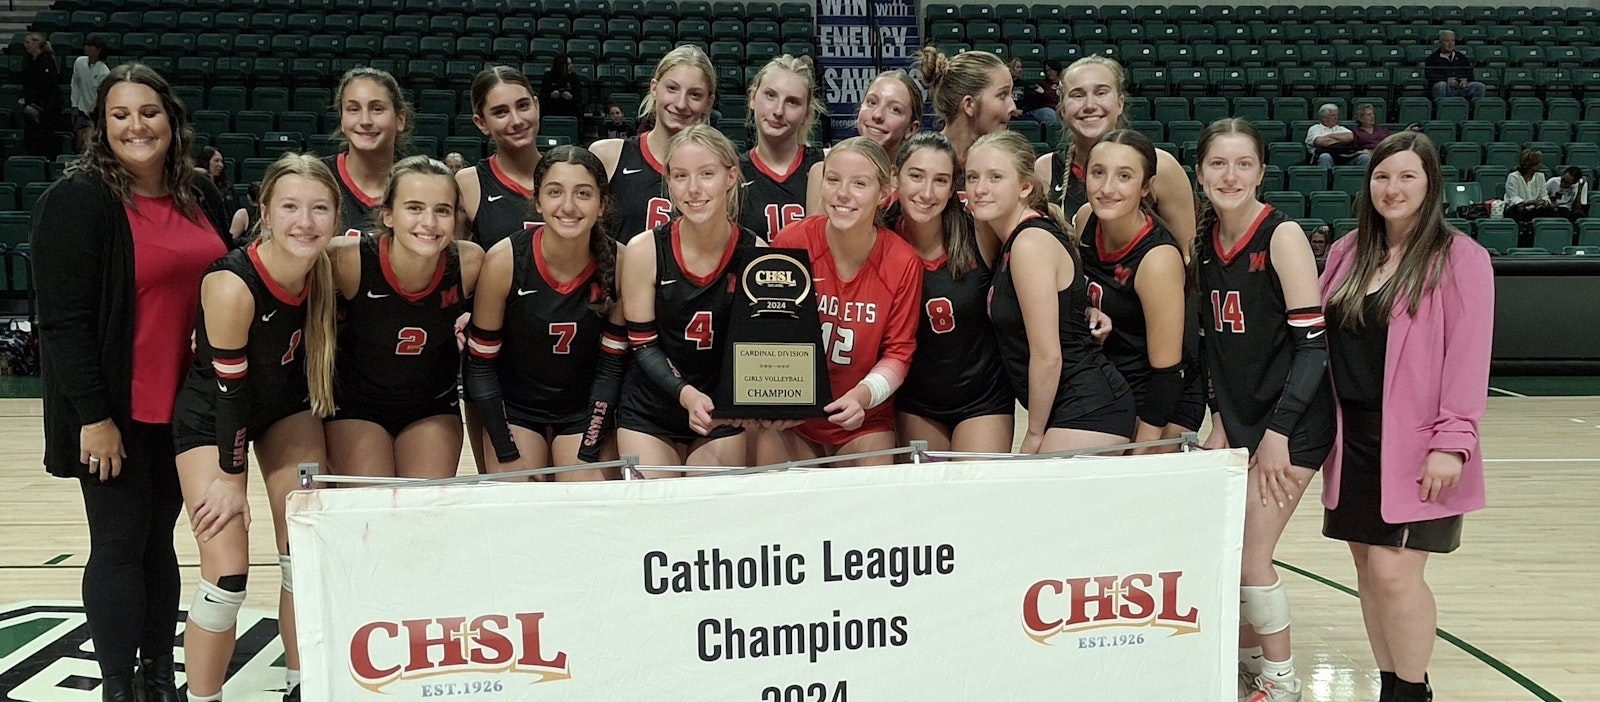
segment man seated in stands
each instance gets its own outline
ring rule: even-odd
[[[1425,59],[1426,78],[1432,85],[1432,95],[1435,99],[1447,97],[1483,98],[1487,89],[1483,83],[1472,80],[1472,66],[1466,55],[1455,50],[1456,36],[1452,30],[1441,30],[1439,37],[1439,48]]]
[[[1325,103],[1318,109],[1319,122],[1310,126],[1305,137],[1305,144],[1310,156],[1311,163],[1330,170],[1336,165],[1366,165],[1371,155],[1361,152],[1356,143],[1356,134],[1339,123],[1339,107],[1333,103]]]
[[[1556,215],[1575,221],[1587,216],[1587,183],[1581,168],[1577,166],[1568,166],[1559,178],[1546,180],[1546,189],[1549,201],[1555,210]]]

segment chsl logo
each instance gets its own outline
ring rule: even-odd
[[[100,676],[84,611],[81,603],[52,601],[11,604],[0,607],[0,701],[25,700],[42,702],[99,698]],[[224,690],[230,699],[277,699],[284,694],[283,652],[276,619],[266,612],[244,609],[239,615],[235,653],[229,664]],[[185,683],[182,646],[175,649],[178,685]],[[185,614],[179,612],[173,620],[174,643],[179,643]]]
[[[545,612],[508,615],[497,614],[370,622],[358,628],[348,644],[351,676],[362,687],[377,693],[398,682],[426,680],[429,689],[438,694],[468,694],[503,691],[512,686],[509,682],[487,677],[510,674],[533,676],[521,679],[526,685],[570,679],[567,654],[557,649],[547,653],[540,634]],[[451,682],[443,682],[441,678],[454,675],[466,676]]]
[[[1182,605],[1180,582],[1183,571],[1168,572],[1040,580],[1028,588],[1022,600],[1022,624],[1027,635],[1038,643],[1050,645],[1049,640],[1059,635],[1111,628],[1170,628],[1169,637],[1200,632],[1197,609]],[[1080,641],[1081,648],[1144,642],[1142,633],[1136,641],[1094,642],[1087,646]]]

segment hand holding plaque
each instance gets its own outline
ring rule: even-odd
[[[733,419],[802,419],[825,416],[824,407],[833,402],[808,256],[804,249],[754,248],[744,252],[737,263],[739,292],[733,305],[722,378],[715,395],[715,417]]]

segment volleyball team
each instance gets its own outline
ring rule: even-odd
[[[1123,124],[1123,69],[1103,56],[1078,60],[1060,78],[1066,144],[1042,157],[1007,122],[1014,106],[1010,70],[992,53],[922,51],[919,80],[899,69],[878,75],[860,102],[857,135],[825,150],[805,143],[817,114],[811,68],[789,55],[765,64],[748,91],[754,147],[743,153],[706,121],[716,92],[715,70],[701,50],[683,45],[660,60],[641,109],[656,125],[641,136],[538,151],[539,101],[527,78],[509,67],[486,68],[471,83],[474,124],[495,143],[494,154],[455,174],[428,156],[401,157],[412,114],[394,77],[370,67],[349,71],[335,92],[344,151],[331,157],[284,154],[264,174],[257,230],[234,241],[219,192],[192,169],[189,115],[164,78],[140,64],[119,65],[102,84],[85,153],[42,198],[33,218],[48,471],[81,483],[93,545],[82,588],[106,700],[179,700],[171,648],[181,583],[170,535],[181,507],[189,516],[202,561],[184,636],[188,701],[220,700],[248,578],[248,450],[252,447],[270,499],[282,575],[279,620],[288,670],[285,700],[300,699],[290,563],[283,510],[300,463],[319,463],[342,475],[436,478],[454,475],[465,437],[482,473],[598,462],[631,453],[647,466],[731,466],[870,452],[924,439],[934,451],[1012,452],[1016,402],[1026,409],[1020,452],[1041,453],[1171,438],[1212,421],[1205,448],[1242,447],[1251,452],[1240,605],[1240,700],[1300,700],[1289,636],[1289,601],[1271,561],[1277,541],[1312,477],[1323,471],[1324,534],[1350,544],[1384,702],[1431,700],[1427,676],[1436,612],[1423,574],[1428,555],[1457,548],[1463,515],[1485,503],[1477,426],[1485,407],[1494,288],[1486,252],[1443,222],[1439,149],[1417,132],[1395,134],[1374,151],[1354,230],[1334,244],[1321,274],[1301,226],[1259,200],[1267,145],[1246,119],[1221,119],[1203,130],[1193,167],[1204,206],[1178,160]],[[805,249],[812,263],[833,398],[822,418],[788,422],[714,419],[738,253],[762,246]],[[615,480],[614,471],[590,468],[551,475],[556,480]],[[927,84],[942,130],[919,130]]]

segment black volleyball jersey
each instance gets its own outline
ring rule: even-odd
[[[1286,385],[1295,349],[1289,327],[1296,322],[1306,326],[1320,321],[1321,313],[1289,317],[1282,287],[1271,262],[1270,249],[1275,229],[1290,219],[1268,205],[1231,252],[1222,250],[1214,230],[1198,237],[1200,307],[1205,341],[1206,366],[1231,446],[1246,448],[1254,452],[1263,435]],[[1324,423],[1330,443],[1334,427],[1332,398],[1324,375],[1317,392],[1300,421]]]
[[[536,226],[543,220],[533,210],[532,203],[533,193],[520,185],[500,168],[495,155],[478,161],[475,168],[479,183],[479,198],[476,214],[472,220],[470,233],[473,241],[487,251],[496,243],[516,233]]]
[[[503,345],[495,363],[505,401],[549,423],[571,422],[588,415],[590,394],[606,321],[596,310],[607,295],[594,262],[569,282],[557,283],[548,269],[540,249],[543,226],[511,234],[513,276],[502,325]]]
[[[1051,218],[1043,216],[1022,220],[1012,232],[1001,251],[1000,261],[994,273],[989,304],[989,312],[999,344],[1000,355],[1013,392],[1026,406],[1029,395],[1028,371],[1031,353],[1024,319],[1010,265],[1011,251],[1018,234],[1029,227],[1048,231],[1074,259],[1076,269],[1072,280],[1066,288],[1058,291],[1058,334],[1062,352],[1061,387],[1071,375],[1084,369],[1095,367],[1105,362],[1098,346],[1091,337],[1085,314],[1088,305],[1085,276],[1065,232]]]
[[[668,224],[671,217],[672,205],[664,190],[663,179],[664,167],[658,158],[650,152],[646,135],[626,138],[621,149],[615,171],[610,178],[609,185],[614,204],[611,231],[612,238],[624,244],[637,234]]]
[[[716,271],[704,277],[693,276],[680,265],[679,220],[654,229],[656,257],[655,321],[660,347],[686,383],[711,396],[721,374],[724,351],[720,343],[726,336],[737,287],[737,273],[729,268],[739,248],[754,247],[759,239],[754,232],[736,227]],[[638,372],[638,364],[629,367],[625,388],[625,401],[652,401],[670,408],[678,407],[677,397],[666,398],[654,384]]]
[[[460,354],[455,332],[456,321],[468,308],[461,277],[459,257],[450,252],[442,255],[429,286],[416,293],[405,293],[390,265],[392,237],[367,234],[360,243],[360,282],[353,298],[341,300],[345,316],[338,335],[337,358],[337,386],[340,397],[391,403],[425,402],[434,399],[456,394]]]
[[[366,197],[354,183],[349,173],[346,160],[347,154],[343,152],[321,158],[334,174],[339,189],[340,199],[338,233],[347,236],[359,236],[373,228],[373,213],[380,203],[379,199]]]
[[[1115,364],[1131,387],[1138,389],[1148,380],[1151,369],[1148,358],[1146,320],[1141,302],[1135,290],[1137,272],[1145,256],[1159,246],[1172,246],[1176,252],[1179,247],[1174,237],[1147,215],[1145,225],[1129,244],[1117,251],[1106,250],[1101,244],[1102,238],[1098,218],[1091,213],[1088,218],[1079,245],[1080,256],[1088,285],[1089,306],[1098,308],[1112,319],[1112,332],[1103,345],[1104,354]]]
[[[740,225],[754,232],[764,240],[769,241],[784,227],[805,218],[805,203],[809,169],[822,160],[823,154],[819,147],[806,146],[798,152],[786,175],[780,176],[770,166],[760,161],[754,148],[740,157],[740,169],[743,177]]]
[[[1052,199],[1060,204],[1066,217],[1073,218],[1080,208],[1088,202],[1084,170],[1082,166],[1071,164],[1066,148],[1058,148],[1054,153],[1052,161]]]
[[[916,350],[904,383],[895,396],[897,405],[902,411],[913,412],[965,407],[981,399],[1010,394],[994,328],[989,316],[988,301],[993,273],[978,256],[974,268],[956,278],[946,257],[942,256],[934,261],[923,261],[921,311],[916,334]]]
[[[209,266],[206,272],[229,271],[244,281],[254,300],[254,310],[248,334],[246,381],[250,408],[243,424],[252,426],[291,414],[306,403],[309,395],[305,367],[304,331],[310,281],[300,295],[291,295],[271,278],[259,256],[257,240],[245,248],[232,251]],[[195,333],[196,355],[186,383],[212,402],[218,390],[213,364],[214,348],[208,341],[203,298]]]

